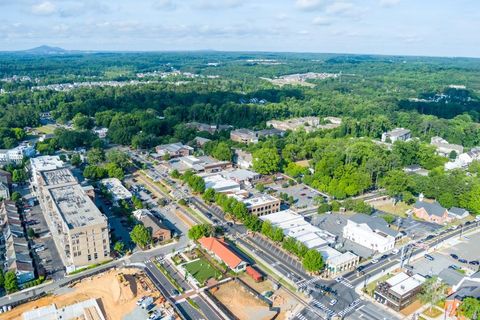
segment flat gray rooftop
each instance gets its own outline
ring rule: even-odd
[[[60,213],[70,228],[75,228],[84,226],[88,224],[97,224],[105,222],[106,220],[105,216],[101,213],[90,198],[85,193],[79,184],[65,186],[55,187],[49,190],[53,200],[55,202]]]
[[[68,183],[77,182],[75,178],[70,170],[66,168],[65,168],[53,170],[48,171],[44,171],[41,173],[45,181],[48,186],[57,185],[62,185]]]

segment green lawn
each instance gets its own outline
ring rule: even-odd
[[[184,266],[187,271],[201,284],[203,284],[210,278],[214,278],[218,279],[221,275],[221,272],[213,267],[208,261],[201,257],[200,259],[189,263]]]

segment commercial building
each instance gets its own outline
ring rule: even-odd
[[[447,223],[452,220],[447,209],[443,207],[436,201],[432,202],[427,202],[420,200],[415,203],[413,210],[412,208],[413,213],[416,217],[432,223],[443,224]]]
[[[197,173],[208,173],[217,172],[225,169],[231,167],[231,163],[227,161],[220,161],[212,157],[208,156],[202,156],[198,157],[192,156],[185,156],[169,160],[167,164],[170,170],[176,170],[182,173],[188,170],[191,170]]]
[[[183,144],[179,142],[178,143],[174,143],[170,144],[160,145],[155,148],[157,156],[162,157],[166,156],[175,157],[187,156],[192,154],[194,150],[192,147]]]
[[[353,242],[377,252],[382,253],[393,249],[396,241],[401,237],[401,233],[389,228],[388,224],[384,219],[363,214],[355,214],[347,220],[347,224],[343,227],[343,238],[347,239]]]
[[[455,144],[451,144],[446,140],[440,137],[436,136],[431,138],[431,145],[435,146],[438,154],[445,157],[449,157],[452,152],[456,153],[455,154],[455,158],[459,155],[463,153],[464,149],[463,146]]]
[[[261,179],[261,174],[259,174],[253,171],[244,169],[232,169],[234,170],[230,170],[221,172],[221,173],[225,178],[230,179],[242,185],[250,186]]]
[[[407,129],[401,128],[396,128],[392,130],[387,132],[383,132],[381,139],[382,142],[388,142],[393,143],[397,141],[406,141],[410,139],[411,139],[411,131]]]
[[[39,171],[37,179],[38,197],[48,225],[63,262],[68,272],[74,271],[78,268],[106,261],[110,256],[110,250],[109,233],[107,220],[84,191],[69,169],[63,168],[45,171]]]
[[[242,201],[246,206],[248,210],[248,212],[257,216],[261,216],[273,213],[280,212],[280,207],[281,201],[273,196],[267,195],[261,195],[259,196],[253,197],[246,199]]]
[[[341,273],[354,269],[359,264],[359,257],[351,252],[340,252],[332,247],[336,242],[336,236],[329,232],[312,225],[306,221],[304,217],[290,210],[286,210],[262,216],[259,218],[264,221],[268,221],[274,226],[282,229],[285,236],[293,238],[302,243],[310,249],[316,249],[321,253],[326,263],[325,276],[332,277]]]
[[[203,248],[221,262],[225,263],[232,271],[236,272],[240,272],[245,270],[247,266],[247,262],[238,256],[230,247],[228,243],[223,239],[212,237],[204,237],[198,240],[198,241]]]
[[[153,213],[146,209],[140,209],[133,212],[134,217],[146,227],[151,232],[152,238],[155,243],[167,241],[171,239],[172,234],[171,230],[164,225],[161,220],[152,214]]]
[[[123,200],[127,200],[132,198],[132,193],[126,188],[125,188],[120,180],[116,178],[105,178],[100,181],[100,182],[107,190],[112,196],[114,201],[117,202]]]
[[[203,131],[208,132],[211,134],[217,133],[215,132],[220,131],[228,130],[232,128],[232,126],[228,125],[224,125],[208,124],[196,122],[191,122],[186,124],[187,127],[196,129],[198,131]]]
[[[64,167],[64,162],[57,156],[41,156],[30,159],[30,166],[34,190],[38,184],[38,179],[40,176],[40,172],[62,168]]]
[[[232,141],[249,144],[250,143],[258,143],[258,137],[256,132],[252,130],[241,128],[243,129],[238,129],[230,131],[230,138]]]
[[[251,153],[244,151],[240,149],[234,149],[233,163],[237,165],[237,167],[244,169],[248,169],[252,167],[253,165],[253,157]]]
[[[15,203],[10,201],[2,201],[0,204],[0,255],[1,268],[4,272],[11,271],[15,273],[18,283],[22,284],[32,280],[35,278],[35,271],[32,258],[30,256],[30,252],[22,224],[22,222]]]
[[[224,178],[222,175],[218,174],[212,174],[214,175],[210,175],[202,176],[202,177],[205,183],[205,187],[206,189],[211,188],[220,193],[235,193],[241,191],[240,184],[232,180]]]
[[[97,302],[94,298],[58,308],[53,304],[48,306],[40,307],[22,314],[22,320],[78,320],[82,319],[87,320],[105,320],[105,317],[100,307]]]
[[[415,301],[417,294],[422,290],[422,286],[426,279],[418,274],[412,275],[412,276],[402,272],[385,281],[378,284],[374,292],[374,296],[375,300],[390,307],[396,311],[400,311]]]

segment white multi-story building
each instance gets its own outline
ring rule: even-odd
[[[445,163],[445,170],[448,170],[465,168],[469,165],[474,161],[480,161],[480,147],[473,147],[469,152],[463,153],[460,154],[455,161],[453,161]]]
[[[121,200],[127,200],[131,198],[133,196],[131,192],[126,188],[125,188],[120,180],[116,178],[105,178],[100,181],[101,184],[106,187],[106,188],[112,195],[114,201],[117,202]]]
[[[11,149],[1,149],[0,152],[0,165],[2,165],[12,163],[21,163],[24,157],[30,157],[35,155],[35,150],[32,146],[28,145],[21,145]]]
[[[348,219],[346,224],[343,229],[343,236],[344,238],[363,246],[377,252],[382,253],[390,250],[394,248],[396,240],[400,238],[401,234],[389,228],[387,223],[381,218],[373,217],[363,214],[356,214]]]
[[[110,245],[107,218],[102,214],[77,181],[70,170],[66,168],[38,172],[38,197],[53,239],[68,272],[90,265],[104,262],[110,259]]]

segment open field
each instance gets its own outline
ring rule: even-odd
[[[212,294],[236,316],[241,320],[266,320],[271,319],[277,314],[274,312],[269,310],[269,307],[262,301],[251,295],[244,287],[233,281],[231,281],[221,285],[213,290],[212,289]]]
[[[123,316],[135,310],[137,298],[148,294],[156,299],[161,295],[156,291],[149,288],[155,288],[144,274],[134,269],[123,269],[121,270],[112,270],[93,277],[87,278],[67,289],[62,289],[65,293],[48,296],[19,306],[14,308],[9,312],[2,315],[1,320],[12,320],[21,319],[22,313],[36,308],[53,304],[60,308],[71,304],[93,298],[97,300],[107,320],[121,320]],[[125,281],[121,282],[118,275],[123,272]]]
[[[214,268],[208,261],[201,257],[200,259],[189,263],[184,266],[187,271],[201,284],[204,284],[208,279],[213,278],[217,279],[221,276],[221,272]]]
[[[392,204],[394,203],[389,202],[387,203],[383,202],[380,204],[371,203],[371,204],[375,209],[383,211],[387,213],[388,213],[402,217],[406,218],[406,211],[412,208],[412,206],[407,204],[403,202],[399,202],[395,205]]]

